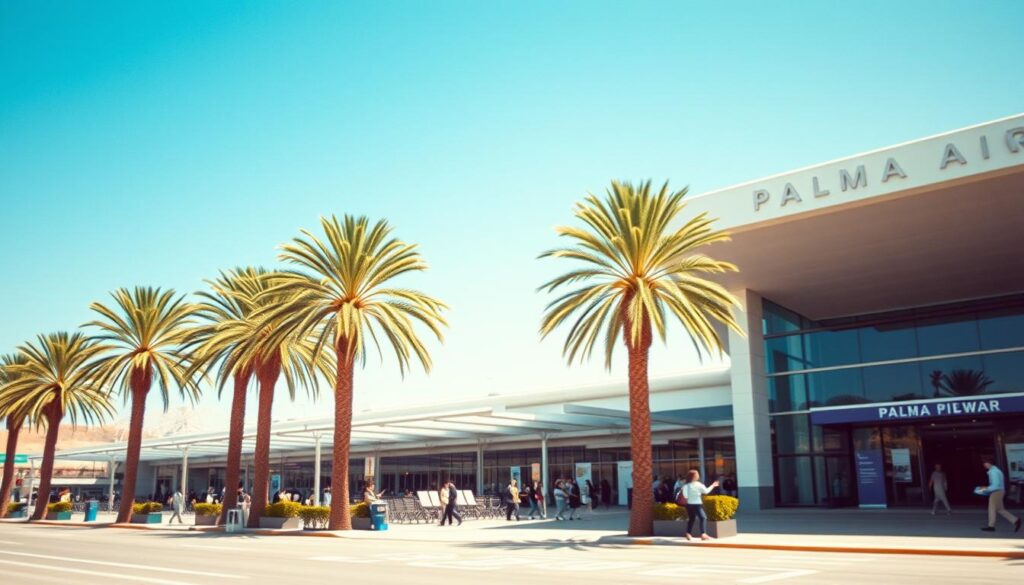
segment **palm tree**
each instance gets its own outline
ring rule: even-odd
[[[381,341],[387,342],[395,352],[402,375],[415,357],[429,373],[431,362],[428,351],[418,336],[416,323],[422,324],[442,341],[441,327],[446,325],[441,313],[446,307],[443,303],[418,291],[389,286],[389,281],[402,275],[425,270],[427,266],[414,245],[407,244],[391,236],[391,227],[382,219],[371,226],[367,218],[346,215],[341,222],[337,217],[321,218],[325,242],[306,230],[292,242],[282,247],[281,259],[305,270],[285,271],[274,291],[282,295],[284,302],[266,312],[263,318],[278,325],[267,330],[267,342],[286,336],[315,335],[317,347],[330,346],[336,359],[334,382],[335,413],[332,478],[333,500],[340,505],[332,506],[329,524],[331,530],[351,530],[348,483],[352,420],[353,377],[357,357],[365,364],[366,344],[370,338],[380,353]]]
[[[55,451],[60,425],[65,416],[69,416],[73,426],[81,420],[90,423],[110,415],[113,411],[107,396],[91,375],[89,364],[105,348],[80,333],[59,332],[38,337],[37,342],[24,344],[18,349],[25,357],[25,363],[11,367],[16,378],[4,386],[0,399],[0,411],[23,417],[47,427],[37,502],[31,518],[38,521],[45,514],[51,483]]]
[[[15,458],[17,451],[17,445],[21,429],[25,421],[21,414],[13,411],[8,413],[0,411],[0,417],[6,417],[6,427],[8,432],[6,442],[6,456],[3,468],[2,480],[0,480],[0,519],[7,515],[7,504],[10,499],[15,469]],[[26,358],[21,352],[0,357],[0,395],[6,392],[5,386],[14,380],[17,376],[12,367],[25,363]]]
[[[183,347],[195,332],[193,327],[196,307],[175,296],[175,291],[148,287],[137,287],[132,290],[120,289],[112,293],[115,303],[114,309],[96,301],[90,307],[102,317],[88,324],[99,329],[96,338],[108,343],[103,354],[92,364],[102,384],[117,387],[123,396],[131,399],[131,414],[121,503],[117,519],[118,524],[128,522],[132,513],[140,452],[146,400],[154,378],[161,392],[164,410],[168,408],[170,387],[177,387],[182,395],[194,402],[199,393],[194,370],[189,367],[189,356]]]
[[[941,385],[942,389],[951,396],[977,396],[985,394],[988,388],[995,382],[982,371],[970,369],[956,369],[942,376]]]
[[[220,278],[208,282],[213,292],[198,292],[203,301],[198,305],[197,315],[206,321],[197,328],[186,349],[192,352],[192,367],[208,371],[219,365],[215,377],[219,396],[229,378],[233,378],[233,388],[225,480],[226,487],[220,521],[224,523],[228,511],[237,505],[237,492],[235,488],[239,482],[244,424],[248,386],[256,367],[251,361],[239,362],[243,352],[242,343],[256,333],[256,326],[251,318],[265,270],[253,268],[240,268],[227,272],[221,272]],[[183,493],[187,493],[187,486],[182,486]]]
[[[273,401],[277,382],[283,373],[290,397],[294,401],[296,385],[302,384],[316,398],[317,388],[317,373],[327,378],[334,372],[334,358],[323,351],[309,332],[280,335],[271,335],[281,328],[280,317],[273,318],[266,316],[286,301],[286,297],[277,289],[282,277],[281,273],[264,271],[241,283],[246,290],[245,297],[252,300],[248,322],[228,326],[225,330],[234,329],[240,343],[237,354],[234,358],[237,362],[251,365],[259,386],[256,441],[254,457],[255,463],[253,489],[248,525],[257,528],[269,495],[270,449]]]
[[[558,297],[547,306],[540,332],[543,338],[573,316],[574,320],[562,350],[569,362],[588,357],[603,332],[606,367],[610,369],[614,347],[620,336],[628,352],[629,400],[633,469],[634,503],[630,519],[629,535],[639,536],[652,534],[652,455],[650,431],[648,360],[653,330],[665,341],[668,312],[682,323],[701,358],[705,352],[723,352],[723,342],[713,324],[714,320],[740,332],[731,310],[740,303],[722,287],[702,275],[735,271],[735,265],[713,259],[700,252],[702,246],[729,240],[725,233],[711,230],[712,220],[702,213],[674,228],[670,226],[683,210],[686,189],[669,193],[667,183],[655,194],[649,182],[638,185],[613,181],[603,201],[592,194],[576,205],[575,214],[585,227],[558,227],[557,233],[572,240],[571,246],[545,252],[540,256],[577,260],[582,265],[544,284],[540,290],[551,292],[568,285],[584,284]]]

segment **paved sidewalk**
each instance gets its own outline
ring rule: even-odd
[[[778,509],[753,513],[741,513],[738,517],[739,536],[705,543],[667,537],[632,538],[625,535],[629,513],[619,508],[595,512],[575,521],[542,520],[513,522],[502,520],[468,520],[460,526],[442,527],[432,523],[410,524],[391,524],[389,531],[244,531],[249,534],[329,537],[391,541],[418,541],[445,542],[468,547],[521,549],[539,548],[621,546],[636,544],[841,552],[1015,557],[1024,559],[1024,531],[1015,535],[1004,521],[993,534],[978,530],[986,521],[985,509],[959,510],[951,516],[931,516],[928,510],[865,510],[851,509],[829,510]],[[184,524],[118,525],[114,527],[167,532],[222,531],[220,527],[194,527],[190,516]],[[85,524],[78,518],[72,521],[46,523],[70,527],[110,527],[112,517],[105,519],[102,514],[99,522]]]

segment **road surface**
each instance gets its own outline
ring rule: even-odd
[[[1012,583],[1024,579],[1024,560],[915,556],[784,552],[665,546],[619,546],[549,541],[486,543],[461,543],[430,541],[396,541],[288,536],[256,536],[190,532],[162,532],[108,528],[81,528],[0,524],[0,584],[89,584],[136,583],[160,585],[353,583],[412,585],[529,583],[652,584],[689,582],[794,585],[868,583],[879,585]]]

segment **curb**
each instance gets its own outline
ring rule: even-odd
[[[223,532],[224,528],[220,526],[198,526],[190,525],[184,528],[177,528],[151,527],[152,525],[125,523],[112,523],[105,526],[112,528],[138,530],[158,531],[165,532]]]
[[[939,556],[1024,559],[1024,551],[1008,551],[965,549],[936,549],[914,548],[838,546],[794,545],[742,543],[700,542],[681,542],[647,538],[609,537],[600,540],[606,543],[641,545],[685,546],[756,550],[768,550],[794,552],[808,552],[854,554],[877,554],[900,555]]]

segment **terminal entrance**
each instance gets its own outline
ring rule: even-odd
[[[987,483],[987,479],[983,466],[984,459],[994,459],[996,453],[995,430],[991,423],[959,423],[937,424],[923,427],[921,431],[921,445],[924,456],[924,474],[925,488],[935,464],[941,464],[947,477],[948,485],[947,497],[953,507],[976,506],[986,505],[986,500],[971,493],[974,487]],[[928,493],[929,502],[932,494]]]

